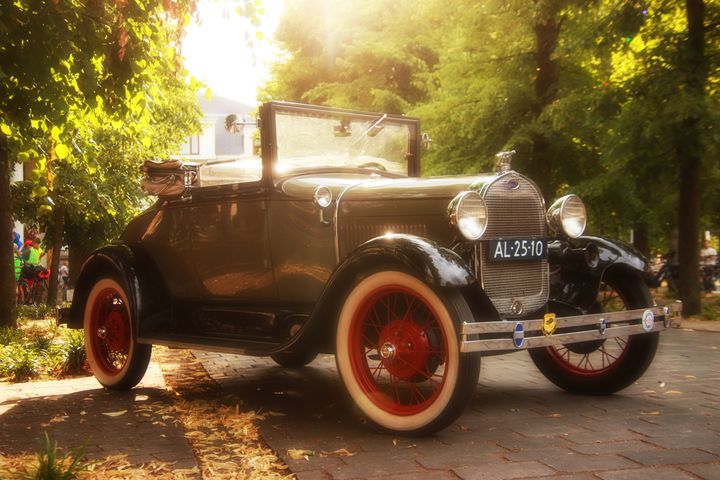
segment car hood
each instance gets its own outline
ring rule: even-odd
[[[288,179],[282,183],[281,188],[288,196],[298,198],[312,198],[316,188],[322,185],[331,189],[335,199],[342,194],[342,200],[375,200],[379,198],[392,199],[451,198],[461,191],[470,189],[478,190],[486,183],[496,178],[496,175],[453,176],[425,178],[371,178],[366,175],[339,175],[322,174],[320,175],[305,175]]]

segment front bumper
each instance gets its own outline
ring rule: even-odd
[[[656,306],[639,309],[555,318],[547,314],[545,318],[515,321],[507,320],[492,322],[463,323],[461,348],[461,352],[499,352],[567,344],[662,331],[669,327],[673,317],[679,316],[682,309],[682,302],[678,301],[664,306]]]

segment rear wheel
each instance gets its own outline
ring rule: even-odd
[[[95,376],[101,384],[108,388],[121,390],[131,388],[139,383],[146,371],[151,355],[151,345],[137,344],[133,308],[130,303],[126,288],[114,278],[102,278],[91,289],[85,306],[84,319],[85,344],[89,363]]]
[[[357,282],[347,297],[339,318],[336,339],[336,361],[341,378],[352,399],[367,418],[383,429],[406,435],[427,435],[447,426],[459,416],[471,398],[477,383],[480,365],[480,354],[460,354],[457,331],[463,320],[471,321],[472,315],[465,301],[458,292],[451,290],[437,292],[412,275],[396,271],[383,271],[371,275]]]
[[[610,394],[627,387],[640,377],[650,365],[655,355],[660,335],[656,332],[645,334],[611,338],[586,342],[529,350],[530,356],[537,367],[550,381],[569,392],[591,394]],[[647,307],[652,305],[652,298],[646,285],[640,280],[630,276],[616,275],[603,279],[598,292],[598,310],[606,312]]]

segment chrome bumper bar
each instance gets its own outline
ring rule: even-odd
[[[661,331],[669,327],[673,317],[679,316],[682,309],[682,302],[678,301],[664,306],[656,306],[639,309],[555,318],[551,313],[544,318],[516,321],[508,320],[489,322],[465,322],[462,327],[462,335],[461,352],[508,351],[582,342]]]

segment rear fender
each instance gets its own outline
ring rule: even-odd
[[[169,317],[170,304],[168,292],[160,275],[154,263],[144,251],[139,248],[133,248],[125,244],[114,244],[97,249],[84,263],[77,281],[67,325],[71,328],[83,328],[83,321],[85,306],[89,293],[98,279],[107,275],[118,277],[128,289],[128,294],[137,324],[138,336],[142,336],[143,330],[147,325],[143,320],[158,314],[164,318]]]

